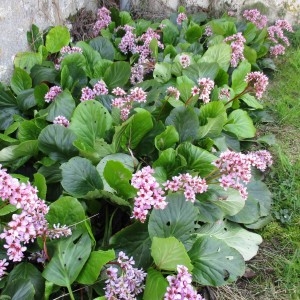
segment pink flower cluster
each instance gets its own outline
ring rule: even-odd
[[[5,270],[6,272],[7,267],[9,264],[6,259],[2,259],[1,261],[0,259],[0,281],[1,279],[6,273]]]
[[[188,201],[194,202],[196,199],[196,194],[199,193],[203,193],[207,191],[208,187],[207,183],[206,185],[206,180],[198,176],[193,177],[188,173],[184,174],[180,174],[179,176],[173,176],[171,181],[167,179],[167,182],[163,184],[165,188],[165,190],[169,190],[173,192],[180,191],[178,190],[183,190],[187,202]]]
[[[125,30],[125,34],[122,38],[118,46],[121,51],[125,54],[127,54],[130,52],[134,54],[135,52],[136,54],[136,35],[133,33],[134,27],[133,27],[129,25],[125,25],[124,27],[118,27],[117,30],[120,29],[121,29]]]
[[[105,296],[107,300],[114,300],[118,299],[135,300],[137,295],[143,291],[144,287],[143,282],[147,274],[141,269],[134,268],[135,261],[131,258],[127,257],[124,252],[120,252],[118,256],[117,263],[121,270],[121,275],[117,267],[109,267],[106,271],[108,279],[105,281],[106,285],[105,289]]]
[[[213,35],[213,31],[211,27],[212,26],[206,25],[205,28],[204,35],[206,35],[208,37]]]
[[[223,100],[224,99],[228,100],[230,97],[230,90],[227,88],[222,88],[219,93],[219,99]]]
[[[164,191],[159,187],[159,183],[156,180],[152,175],[155,171],[149,166],[143,168],[137,172],[132,176],[131,185],[137,189],[138,189],[137,195],[134,200],[133,218],[138,219],[143,223],[145,222],[149,210],[153,207],[156,209],[163,209],[167,206],[167,202],[165,200]]]
[[[185,13],[179,13],[177,17],[176,21],[178,25],[181,25],[184,20],[187,20],[187,17]]]
[[[54,101],[54,100],[58,94],[59,95],[62,91],[62,90],[60,86],[54,86],[52,87],[51,87],[47,93],[46,93],[44,98],[46,103],[50,103],[50,102]]]
[[[265,150],[255,152],[251,152],[247,154],[233,152],[233,151],[228,150],[225,152],[221,153],[220,157],[213,163],[219,170],[221,174],[221,178],[219,179],[221,187],[227,190],[227,188],[232,188],[238,190],[243,198],[247,199],[248,195],[247,190],[245,184],[249,183],[251,178],[251,166],[255,167],[262,171],[265,171],[267,167],[272,166],[272,158],[269,152]]]
[[[103,80],[99,80],[94,86],[93,89],[86,87],[82,88],[81,92],[82,94],[80,100],[81,102],[89,100],[95,99],[96,96],[104,95],[108,94],[108,90],[106,85],[104,81]]]
[[[58,116],[53,120],[53,124],[57,124],[61,125],[65,127],[68,127],[70,123],[68,119],[66,117],[62,116]]]
[[[177,275],[173,275],[167,276],[167,281],[169,282],[169,286],[167,287],[167,291],[164,296],[164,300],[172,300],[176,299],[189,300],[206,300],[199,294],[197,294],[197,292],[193,287],[191,284],[192,282],[192,276],[188,271],[186,267],[182,265],[178,265],[177,268]]]
[[[262,96],[266,89],[268,84],[268,77],[261,72],[257,71],[253,72],[251,72],[246,75],[245,80],[248,84],[249,86],[253,87],[257,98],[259,99],[263,97]]]
[[[114,89],[113,89],[112,93],[118,97],[112,100],[112,106],[119,108],[121,112],[121,118],[123,121],[127,119],[129,115],[134,102],[141,103],[147,102],[146,101],[146,92],[144,92],[142,88],[137,87],[131,90],[129,95],[122,89],[118,87]]]
[[[167,93],[168,95],[173,97],[177,100],[179,100],[180,94],[179,90],[176,88],[171,86],[167,88]]]
[[[111,22],[110,12],[107,8],[103,7],[99,9],[98,8],[97,15],[97,20],[95,24],[94,23],[93,32],[96,37],[97,36],[101,30],[107,27]]]
[[[231,60],[231,66],[236,68],[239,62],[245,59],[243,52],[244,52],[244,44],[246,41],[241,32],[238,32],[238,33],[228,37],[224,39],[224,42],[231,42],[230,46],[231,46],[232,51]]]
[[[250,10],[245,10],[243,13],[243,17],[247,20],[251,22],[259,29],[263,29],[267,24],[268,20],[266,16],[261,14],[258,9],[252,9]]]
[[[289,32],[293,32],[293,29],[291,25],[285,20],[277,20],[274,25],[269,27],[268,30],[268,36],[269,40],[275,44],[274,46],[270,47],[270,53],[271,55],[276,57],[285,53],[285,46],[289,46],[290,44],[288,38],[285,36],[284,31],[285,30]]]
[[[0,236],[0,238],[5,240],[4,248],[6,248],[8,258],[14,262],[21,261],[27,248],[25,245],[33,241],[40,236],[48,236],[51,231],[48,226],[45,216],[48,212],[49,208],[44,201],[37,197],[37,189],[28,183],[20,183],[17,179],[10,176],[6,171],[6,169],[2,169],[0,164],[0,197],[3,201],[15,206],[16,208],[21,210],[20,214],[13,214],[11,222],[8,222]],[[62,235],[61,231],[57,229],[57,237]],[[67,234],[71,234],[69,230]]]
[[[210,94],[212,90],[214,87],[214,81],[208,78],[199,78],[198,81],[198,86],[194,86],[192,89],[192,96],[199,95],[199,99],[202,99],[204,103],[208,103],[210,100]]]
[[[181,55],[179,59],[180,63],[183,68],[187,68],[190,64],[191,60],[190,62],[190,57],[188,55],[184,54],[182,55]]]

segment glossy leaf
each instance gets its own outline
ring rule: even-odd
[[[160,134],[155,136],[155,147],[159,150],[164,150],[171,147],[176,143],[179,141],[179,136],[174,126],[170,125],[171,126],[167,126],[165,130]]]
[[[55,26],[49,31],[46,37],[46,43],[45,43],[47,50],[51,53],[55,53],[60,51],[62,47],[66,46],[69,44],[70,40],[70,34],[68,28],[63,26]]]
[[[73,233],[71,236],[65,239],[61,239],[56,245],[56,250],[55,248],[54,254],[50,261],[45,268],[42,275],[47,280],[57,285],[69,287],[76,279],[81,271],[89,256],[91,252],[91,241],[88,233],[78,234]]]
[[[221,286],[237,280],[237,278],[243,275],[245,271],[245,264],[242,255],[234,249],[228,246],[225,242],[214,237],[204,236],[196,240],[188,254],[194,267],[193,272],[193,279],[200,284],[212,286]]]
[[[120,61],[116,62],[115,62],[108,67],[104,74],[104,78],[103,78],[105,82],[109,88],[122,87],[127,83],[130,77],[131,71],[131,70],[130,66],[128,62]]]
[[[163,270],[172,271],[176,271],[178,265],[183,265],[187,267],[190,272],[193,268],[193,265],[192,265],[189,257],[183,244],[178,240],[174,237],[162,238],[157,237],[153,237],[152,242],[151,250],[151,254],[154,260],[154,262],[158,269]]]
[[[11,79],[11,87],[15,94],[20,94],[20,92],[21,92],[32,87],[32,80],[31,78],[26,71],[20,68],[15,68],[14,72]]]
[[[81,197],[85,196],[89,192],[91,192],[97,189],[102,189],[103,185],[101,178],[95,167],[91,163],[90,161],[84,158],[78,157],[73,157],[68,162],[61,164],[62,176],[62,181],[61,183],[64,189],[71,195],[75,197]]]
[[[162,273],[152,268],[151,268],[147,270],[147,275],[144,293],[143,296],[143,300],[154,300],[152,299],[162,300],[165,293],[169,284],[165,278],[162,274]]]

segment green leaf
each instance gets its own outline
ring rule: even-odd
[[[243,52],[245,59],[247,59],[252,65],[256,64],[257,56],[258,56],[256,50],[246,45],[244,47],[244,52]]]
[[[192,170],[196,172],[202,177],[204,177],[211,173],[216,168],[212,164],[213,161],[216,160],[216,156],[215,156],[209,152],[194,145],[188,142],[187,142],[180,144],[177,150],[178,154],[183,156],[185,159],[187,163],[186,167],[188,170]]]
[[[222,70],[227,71],[229,67],[231,58],[231,47],[225,43],[222,43],[208,48],[208,49],[201,58],[199,62],[218,63],[218,64]]]
[[[143,296],[143,300],[151,300],[155,299],[158,300],[162,300],[164,295],[166,292],[168,286],[168,282],[162,274],[162,273],[150,267],[147,271],[147,275],[144,293]]]
[[[76,225],[76,228],[85,228],[85,222],[86,218],[84,209],[80,202],[75,198],[69,196],[61,197],[50,205],[50,209],[46,216],[46,218],[50,225],[51,226],[59,224],[63,224],[67,226],[72,226]]]
[[[231,86],[235,93],[237,95],[243,92],[247,86],[247,82],[245,80],[246,75],[251,71],[251,65],[247,60],[243,60],[233,72],[232,75],[232,86]]]
[[[166,125],[173,125],[179,134],[180,142],[189,141],[196,139],[198,132],[199,122],[198,117],[196,113],[193,108],[189,107],[177,107],[172,110],[170,114],[165,121]]]
[[[19,299],[25,300],[29,300],[38,299],[36,298],[35,297],[35,290],[33,285],[29,279],[15,279],[2,291],[2,295],[6,295],[10,297],[9,299],[12,300],[21,300]]]
[[[212,29],[214,34],[226,36],[229,36],[235,34],[237,30],[236,27],[235,23],[231,21],[228,21],[224,18],[220,19],[217,19],[210,22],[209,23]]]
[[[176,78],[176,86],[180,93],[180,99],[182,99],[184,103],[191,97],[191,92],[192,88],[195,84],[193,80],[184,75]]]
[[[166,19],[161,22],[164,25],[162,29],[163,35],[163,36],[162,40],[165,45],[169,44],[171,45],[175,44],[175,42],[177,38],[179,35],[179,31],[176,25],[174,24],[169,20]]]
[[[193,272],[193,279],[202,285],[217,286],[224,285],[237,280],[237,278],[243,275],[245,271],[245,264],[242,255],[234,249],[228,246],[225,242],[214,237],[204,236],[197,239],[188,253],[194,267]]]
[[[202,226],[197,232],[197,237],[206,236],[212,236],[225,242],[228,246],[233,248],[239,252],[243,257],[245,261],[247,261],[254,257],[258,253],[259,244],[261,244],[262,240],[261,236],[255,233],[246,230],[237,224],[226,221],[219,221],[213,224],[206,224]]]
[[[42,64],[42,56],[40,53],[26,52],[20,52],[18,53],[17,53],[14,59],[14,66],[25,70],[29,73],[34,66]]]
[[[4,203],[1,203],[0,216],[4,216],[16,211],[17,209],[14,205],[8,204],[7,203],[4,207],[3,204]]]
[[[162,210],[158,209],[153,209],[150,215],[148,227],[149,234],[151,238],[156,237],[161,237],[165,238],[173,236],[179,240],[184,244],[190,237],[190,236],[194,231],[194,221],[197,220],[198,213],[198,209],[194,207],[193,203],[186,201],[184,195],[181,193],[171,193],[166,198],[168,204],[166,208]]]
[[[236,135],[239,140],[242,140],[247,138],[251,138],[255,136],[256,129],[255,128],[252,120],[249,116],[246,111],[239,109],[232,111],[228,117],[228,123],[224,126],[224,130],[232,133]]]
[[[176,271],[178,265],[183,265],[187,267],[190,272],[193,268],[193,265],[192,265],[189,257],[183,244],[178,240],[174,237],[162,238],[157,237],[153,237],[152,241],[151,250],[151,254],[154,260],[155,265],[161,270]]]
[[[39,198],[44,199],[46,199],[47,190],[47,186],[45,178],[41,173],[36,173],[33,175],[34,179],[33,185],[37,187],[38,191],[38,194]]]
[[[115,258],[115,254],[114,250],[108,250],[106,251],[100,250],[96,251],[92,251],[87,261],[79,275],[76,280],[79,283],[87,285],[94,284],[98,277],[104,265]]]
[[[255,109],[262,109],[265,107],[258,101],[257,101],[255,97],[247,93],[248,94],[243,95],[241,98],[242,101],[246,103],[249,107],[251,107]]]
[[[188,78],[192,80],[193,80],[195,84],[199,78],[209,78],[213,80],[215,79],[218,73],[220,68],[217,62],[202,62],[201,63],[193,64],[188,67],[182,71],[183,75],[187,76]]]
[[[10,84],[12,89],[16,95],[20,94],[20,92],[21,92],[32,87],[32,80],[31,78],[26,71],[22,69],[17,67],[18,68],[15,68],[12,76]]]
[[[56,161],[65,161],[74,156],[77,155],[78,151],[73,145],[74,140],[75,142],[76,136],[70,129],[58,124],[49,125],[42,130],[38,138],[38,145],[40,150],[46,154],[52,159]]]
[[[220,135],[227,120],[227,115],[225,107],[223,103],[219,101],[212,101],[214,102],[210,102],[203,106],[201,106],[200,111],[199,118],[201,126],[199,127],[198,138],[211,137],[216,137]]]
[[[248,197],[245,203],[245,207],[237,214],[229,218],[231,221],[239,223],[250,224],[256,222],[261,217],[265,217],[269,215],[272,201],[272,197],[270,192],[266,185],[262,182],[253,180],[247,185]]]
[[[89,45],[94,49],[100,54],[101,58],[113,61],[114,60],[115,50],[114,46],[113,45],[110,41],[109,39],[102,37],[97,37],[89,41]]]
[[[42,45],[43,45],[43,34],[39,31],[39,27],[34,24],[31,25],[31,30],[29,31],[27,31],[27,39],[28,43],[33,51],[37,52],[38,48]]]
[[[62,181],[61,183],[66,192],[75,197],[81,197],[85,196],[89,192],[93,191],[96,189],[103,189],[103,184],[101,178],[95,167],[91,163],[90,161],[84,158],[78,157],[72,157],[68,162],[61,164],[62,176]]]
[[[146,269],[152,264],[152,260],[150,250],[151,244],[151,240],[148,233],[148,225],[149,224],[145,223],[136,222],[124,228],[118,232],[110,238],[110,245],[116,252],[123,251],[130,257],[133,256],[135,262],[136,267]]]
[[[197,42],[201,37],[203,33],[203,28],[200,26],[196,24],[193,25],[188,27],[188,28],[185,33],[185,37],[188,42],[191,43]]]
[[[44,110],[43,109],[43,113],[48,113],[46,118],[48,122],[53,122],[54,119],[58,116],[63,116],[70,120],[73,112],[75,108],[76,107],[75,102],[70,91],[66,90],[65,90],[57,96],[56,97],[54,101]]]
[[[110,129],[112,124],[112,119],[109,113],[105,107],[97,101],[93,100],[88,100],[90,101],[85,101],[79,104],[74,111],[69,128],[77,137],[77,139],[82,141],[88,145],[89,147],[94,148],[96,144],[97,140],[104,138],[106,131]]]
[[[6,295],[6,291],[10,290],[14,293],[13,297],[9,292],[7,294],[12,296],[13,299],[28,299],[33,300],[31,299],[39,300],[43,298],[45,287],[45,281],[42,276],[38,269],[33,266],[33,264],[25,262],[22,262],[14,267],[14,268],[9,274],[6,289],[1,293]],[[26,281],[26,285],[20,284],[21,286],[20,288],[18,283],[21,282],[25,283]],[[32,286],[34,291],[32,294]]]
[[[60,51],[62,47],[66,46],[69,44],[70,40],[70,34],[67,27],[61,26],[55,26],[49,31],[46,37],[46,41],[45,45],[47,49],[50,53],[55,53]]]
[[[45,268],[42,275],[47,280],[52,282],[57,285],[62,286],[70,287],[71,285],[76,279],[81,271],[89,256],[91,252],[91,241],[88,233],[79,234],[73,233],[69,238],[58,240],[60,241],[56,244],[56,248],[53,256],[50,261]]]
[[[171,68],[172,68],[171,64],[164,62],[160,63],[156,63],[155,65],[155,68],[153,72],[153,77],[157,82],[164,83],[168,82],[171,78]]]
[[[104,78],[103,78],[105,82],[110,89],[117,87],[122,87],[127,83],[129,79],[131,74],[131,70],[130,65],[128,62],[120,61],[116,62],[115,62],[108,67],[104,74]]]
[[[28,89],[20,92],[17,96],[16,98],[17,98],[18,107],[23,111],[29,110],[29,109],[33,107],[37,104],[35,100],[34,93],[34,89],[32,88],[33,89]]]
[[[174,126],[170,125],[171,126],[167,126],[165,130],[160,134],[155,137],[155,147],[159,150],[164,150],[171,147],[176,143],[179,141],[179,135]]]
[[[29,140],[33,140],[38,139],[38,137],[42,129],[37,125],[35,120],[34,119],[32,120],[24,120],[24,121],[20,123],[17,134],[17,137],[21,142]]]
[[[130,149],[135,149],[139,144],[143,138],[153,127],[153,123],[151,114],[146,110],[140,108],[136,108],[136,113],[133,115],[120,126],[117,129],[115,134],[113,143],[115,146],[116,150],[118,150],[120,146],[127,151],[129,146]]]
[[[26,156],[30,157],[36,155],[38,152],[38,141],[36,140],[30,140],[22,142],[18,145],[14,145],[3,148],[0,152],[0,162],[6,162],[15,160]]]
[[[133,198],[136,194],[136,189],[128,182],[132,179],[132,174],[130,170],[125,167],[121,162],[117,161],[110,160],[106,163],[103,174],[105,179],[110,186],[111,187],[122,197],[126,199],[131,198]]]

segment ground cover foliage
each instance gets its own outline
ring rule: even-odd
[[[27,35],[33,51],[16,54],[15,69],[9,86],[1,85],[0,92],[1,149],[0,153],[2,188],[1,199],[1,298],[8,299],[56,299],[66,294],[70,299],[174,299],[176,294],[194,299],[202,299],[205,286],[223,286],[235,281],[245,273],[245,263],[256,255],[263,238],[252,230],[261,228],[270,221],[271,193],[263,180],[263,173],[272,165],[272,157],[263,149],[274,141],[271,135],[256,135],[256,121],[264,118],[262,97],[269,80],[262,70],[275,68],[272,58],[282,54],[289,43],[284,33],[293,30],[287,22],[280,20],[269,26],[265,16],[254,10],[245,12],[242,21],[227,14],[221,18],[210,20],[205,13],[186,15],[182,6],[177,13],[159,22],[132,19],[129,13],[100,8],[91,40],[70,43],[70,33],[66,27],[56,26],[43,33],[34,24]],[[259,147],[250,152],[253,143]]]

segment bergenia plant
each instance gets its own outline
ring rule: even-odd
[[[70,299],[203,299],[204,286],[221,286],[238,280],[245,272],[245,262],[255,256],[262,238],[252,230],[262,227],[269,220],[271,195],[261,176],[272,166],[272,157],[267,150],[268,138],[256,136],[255,116],[263,110],[263,100],[268,81],[263,68],[275,57],[283,53],[289,43],[285,33],[293,30],[283,19],[268,27],[267,18],[257,10],[245,10],[242,20],[237,20],[230,12],[219,19],[211,19],[203,12],[190,15],[181,6],[176,14],[158,23],[143,19],[133,20],[129,13],[103,7],[98,10],[93,39],[72,43],[67,27],[57,26],[43,33],[34,24],[27,35],[34,51],[17,54],[14,62],[15,68],[9,85],[0,85],[0,199],[1,241],[0,274],[1,296],[16,299],[56,299],[66,297]]]

